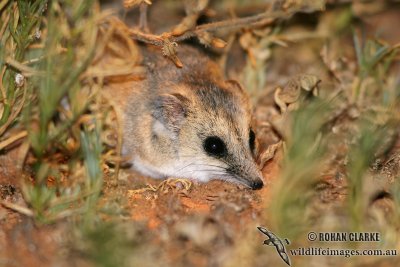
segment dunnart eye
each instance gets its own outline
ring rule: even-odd
[[[249,135],[249,146],[251,151],[254,151],[255,147],[255,134],[253,130],[251,129],[250,128]]]
[[[227,149],[225,144],[221,138],[214,136],[210,136],[212,137],[207,137],[204,141],[203,146],[204,150],[211,156],[219,157],[223,156],[227,153]]]

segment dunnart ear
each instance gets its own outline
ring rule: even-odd
[[[243,96],[247,96],[246,92],[245,91],[241,85],[240,83],[235,80],[226,80],[225,83],[236,92],[241,95]]]
[[[180,131],[181,126],[185,119],[187,115],[187,110],[189,99],[180,94],[176,93],[177,94],[165,94],[161,95],[156,99],[154,107],[153,116],[158,120],[154,126],[156,131],[160,131],[160,125],[156,125],[160,123],[161,123],[163,127],[171,133],[175,134]]]
[[[238,98],[244,108],[249,111],[251,110],[251,102],[249,98],[249,96],[243,88],[240,83],[234,80],[226,80],[225,83],[234,93]]]

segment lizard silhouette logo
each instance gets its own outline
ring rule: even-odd
[[[289,246],[290,242],[286,237],[284,240],[284,242],[272,232],[265,228],[260,226],[259,225],[258,230],[268,237],[268,239],[264,240],[263,244],[271,246],[275,246],[277,252],[282,259],[287,265],[291,266],[291,262],[286,250],[285,243]]]

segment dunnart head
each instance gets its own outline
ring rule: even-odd
[[[207,181],[211,179],[221,179],[246,185],[256,190],[263,186],[262,175],[255,162],[256,138],[251,126],[252,114],[248,96],[237,82],[224,80],[218,65],[195,49],[188,47],[180,47],[180,53],[184,66],[178,69],[164,58],[156,53],[146,52],[148,56],[145,59],[148,69],[146,80],[135,82],[128,96],[128,102],[124,115],[124,150],[133,157],[133,167],[146,175],[157,178],[178,177]]]
[[[155,101],[153,107],[154,126],[152,136],[154,149],[160,148],[170,160],[172,168],[165,168],[169,176],[194,178],[204,182],[216,178],[247,185],[253,189],[260,189],[263,185],[261,173],[254,160],[254,155],[256,147],[256,141],[255,134],[251,126],[251,111],[248,98],[238,83],[231,80],[218,85],[210,82],[181,84],[169,93],[161,95]]]

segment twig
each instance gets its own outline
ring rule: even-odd
[[[213,37],[213,33],[221,30],[230,31],[248,28],[264,26],[273,22],[278,18],[291,16],[294,12],[275,11],[277,12],[267,12],[243,18],[238,18],[200,25],[191,30],[187,30],[181,34],[180,30],[176,28],[171,32],[167,32],[160,35],[155,35],[141,32],[140,30],[134,29],[128,29],[128,34],[134,39],[139,41],[157,46],[162,46],[163,55],[167,57],[174,62],[175,65],[179,68],[184,67],[177,55],[176,47],[179,45],[177,43],[196,36],[203,45],[213,45],[214,47],[223,48],[226,44],[223,40]],[[182,28],[186,27],[182,24]],[[174,35],[178,33],[181,35]]]
[[[46,58],[45,57],[45,56],[42,55],[42,56],[28,60],[25,61],[20,64],[27,65],[38,62]]]
[[[0,150],[1,150],[14,142],[18,140],[27,136],[27,131],[21,131],[21,132],[15,135],[14,135],[7,139],[1,142],[0,143]]]
[[[132,38],[139,41],[150,44],[158,46],[164,46],[166,39],[170,42],[179,42],[183,41],[192,37],[198,36],[205,32],[215,32],[221,30],[225,30],[229,31],[242,29],[248,27],[257,27],[265,25],[272,23],[275,19],[285,17],[289,17],[294,13],[289,13],[282,11],[275,12],[269,12],[251,16],[247,17],[234,19],[199,25],[193,30],[186,31],[186,32],[179,36],[173,36],[172,33],[164,33],[161,35],[156,35],[144,33],[135,29],[131,29],[129,32]]]
[[[7,0],[2,0],[0,3],[0,11],[2,11],[5,6],[6,6],[9,1]],[[5,24],[7,24],[6,22]]]
[[[22,73],[25,77],[29,77],[33,75],[43,75],[46,73],[42,71],[38,71],[35,69],[25,65],[9,57],[5,60],[6,64],[16,69]]]
[[[105,34],[102,33],[104,36],[99,45],[97,49],[97,55],[95,55],[92,61],[92,64],[94,64],[98,62],[104,55],[104,52],[108,43],[115,31],[115,23],[109,23],[110,25]]]
[[[19,106],[18,106],[16,110],[0,128],[0,137],[3,133],[14,120],[20,113],[24,105],[26,99],[27,89],[25,85],[21,101]],[[0,148],[1,150],[1,145]],[[0,80],[1,82],[1,78]]]
[[[7,208],[18,212],[27,216],[32,217],[34,215],[33,211],[25,207],[12,203],[4,201],[0,201],[0,204]]]
[[[133,65],[135,64],[129,64],[131,65],[126,65],[110,70],[99,67],[95,68],[96,67],[89,68],[82,77],[87,78],[93,78],[119,76],[132,75],[143,76],[146,70],[144,67]]]
[[[3,23],[4,23],[0,31],[0,39],[3,39],[3,35],[8,25],[8,24],[10,17],[10,13],[7,13]],[[0,11],[2,8],[0,3],[0,5]]]
[[[173,38],[172,37],[172,41],[179,42],[198,35],[204,32],[214,32],[218,31],[223,30],[229,31],[242,29],[248,27],[257,27],[264,26],[273,22],[275,19],[289,16],[292,14],[286,12],[280,11],[278,12],[268,12],[255,15],[247,17],[231,19],[232,20],[226,20],[212,23],[204,24],[198,26],[192,31],[188,31],[180,36]]]
[[[123,158],[121,157],[122,151],[122,138],[123,134],[122,123],[122,119],[121,114],[120,114],[118,105],[110,96],[108,91],[102,90],[101,93],[102,93],[102,97],[107,101],[112,108],[114,112],[116,120],[117,128],[116,130],[117,134],[117,143],[116,150],[117,156],[121,159]],[[118,182],[118,177],[122,160],[119,160],[115,161],[115,170],[114,181],[117,186]]]
[[[149,31],[148,26],[147,12],[148,8],[148,3],[144,2],[143,1],[140,5],[140,9],[139,26],[140,30],[144,32],[148,32]]]
[[[7,67],[3,66],[0,76],[0,90],[2,98],[0,102],[3,102],[4,104],[8,104],[8,101],[6,91],[4,87],[3,86],[3,79],[6,69],[6,68]]]
[[[162,46],[164,44],[164,40],[163,37],[156,35],[144,33],[143,32],[132,29],[128,31],[129,32],[132,38],[139,41],[150,44],[158,46]]]
[[[196,25],[199,18],[205,11],[209,3],[209,0],[202,0],[198,1],[184,1],[185,11],[186,11],[186,15],[179,24],[174,27],[170,33],[174,36],[178,36],[183,34],[189,30],[192,30]]]

